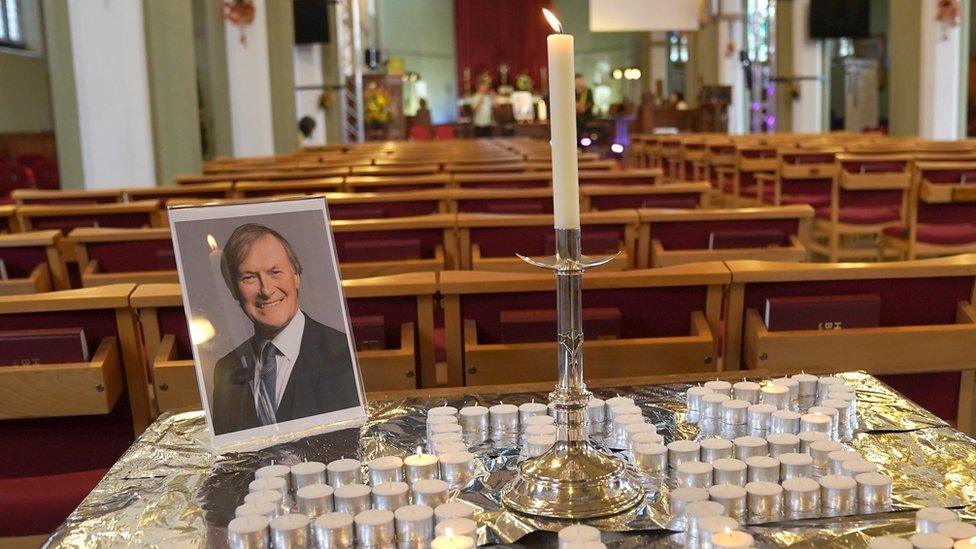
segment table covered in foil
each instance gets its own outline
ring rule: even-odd
[[[96,547],[137,546],[184,547],[226,547],[226,526],[244,495],[256,469],[271,462],[289,464],[310,460],[325,462],[353,455],[364,461],[383,455],[407,455],[424,444],[426,409],[435,406],[546,401],[548,394],[536,393],[497,395],[473,392],[462,397],[447,399],[416,398],[368,403],[368,421],[363,427],[314,435],[251,452],[213,454],[199,441],[206,438],[204,415],[199,411],[164,415],[150,426],[47,542],[48,547]],[[845,442],[893,479],[893,510],[889,513],[787,521],[742,527],[754,535],[760,547],[864,547],[873,536],[907,534],[914,530],[914,509],[926,506],[955,507],[966,520],[976,519],[976,442],[866,373],[850,372],[839,375],[857,389],[857,427]],[[472,450],[478,457],[478,477],[453,494],[478,508],[479,540],[482,544],[517,544],[527,547],[556,547],[555,532],[566,523],[518,515],[503,509],[498,493],[512,476],[519,459],[517,448],[494,448],[489,441]],[[608,547],[682,547],[683,537],[669,529],[667,481],[646,478],[647,500],[629,513],[586,522],[601,529]],[[699,438],[703,435],[698,425],[685,421],[685,383],[661,385],[625,386],[593,390],[596,397],[632,396],[667,441]]]

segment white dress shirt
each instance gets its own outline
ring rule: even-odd
[[[280,404],[285,391],[294,365],[300,351],[305,325],[305,317],[300,308],[289,322],[271,341],[277,349],[276,358],[276,369],[275,400],[276,406]],[[261,368],[262,360],[261,353],[267,341],[263,339],[257,347],[252,349],[254,364],[254,387],[260,387]],[[254,398],[256,411],[260,409],[258,397],[259,393],[255,391]]]

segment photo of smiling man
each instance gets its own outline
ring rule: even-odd
[[[206,411],[215,448],[271,435],[278,439],[292,431],[341,429],[365,418],[364,397],[355,354],[324,198],[309,198],[174,208],[169,213],[201,399]]]

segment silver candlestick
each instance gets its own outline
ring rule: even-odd
[[[579,519],[617,514],[633,507],[643,500],[643,489],[627,470],[622,460],[600,451],[591,444],[587,435],[587,421],[586,406],[592,395],[585,386],[583,371],[583,342],[581,294],[582,275],[585,269],[606,264],[616,257],[590,258],[581,255],[580,229],[562,229],[556,228],[556,255],[539,260],[518,256],[526,262],[555,272],[557,280],[557,308],[558,380],[550,399],[554,406],[557,441],[549,451],[539,457],[528,459],[521,464],[516,476],[502,491],[502,500],[509,509],[526,514],[563,519]]]

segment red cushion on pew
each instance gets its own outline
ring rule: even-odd
[[[831,199],[830,195],[812,194],[798,194],[794,195],[785,195],[781,196],[781,205],[800,205],[805,204],[815,208],[821,208],[830,207]]]
[[[103,477],[108,469],[92,470],[46,476],[0,479],[0,517],[4,517],[0,524],[0,537],[40,535],[52,532],[67,518]]]
[[[976,242],[976,225],[968,224],[920,224],[917,229],[916,236],[917,241],[932,244],[945,244],[949,245],[960,244],[966,244]],[[907,227],[903,225],[885,228],[883,232],[887,235],[902,238],[907,238]]]
[[[841,207],[839,214],[839,221],[844,223],[857,224],[875,224],[896,221],[900,218],[898,210],[891,207]],[[824,219],[830,219],[831,214],[829,206],[816,209],[816,217]]]
[[[889,375],[878,375],[879,379],[935,415],[954,424],[958,421],[959,387],[962,375],[958,372],[947,372],[945,373],[915,374]]]

